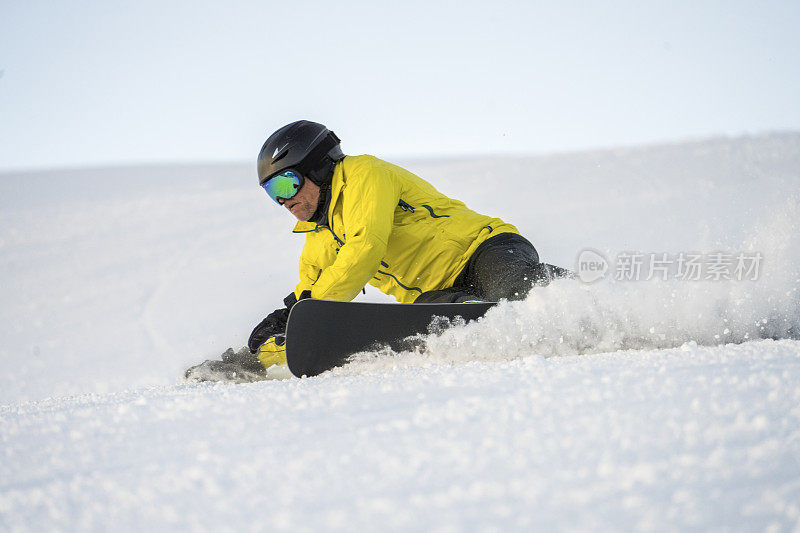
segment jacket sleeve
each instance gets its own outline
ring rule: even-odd
[[[317,266],[307,258],[307,248],[309,244],[307,239],[300,257],[299,262],[299,276],[300,280],[295,289],[294,293],[296,298],[300,299],[303,292],[307,291],[311,291],[312,287],[319,277],[320,276],[321,268]]]
[[[388,168],[373,164],[365,164],[353,169],[347,177],[346,188],[342,192],[345,243],[341,248],[332,265],[324,269],[311,290],[312,298],[347,301],[352,300],[377,272],[382,258],[385,254],[389,237],[392,230],[395,209],[398,204],[400,193],[400,184]]]

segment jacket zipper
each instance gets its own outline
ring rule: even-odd
[[[422,207],[428,211],[432,218],[446,218],[451,216],[449,215],[437,215],[434,211],[430,206],[426,204],[422,204]],[[413,213],[415,212],[415,208],[406,202],[401,199],[399,199],[398,206],[405,211],[409,211]]]
[[[344,241],[339,238],[336,234],[329,226],[323,225],[316,225],[315,229],[298,231],[293,230],[293,233],[301,233],[318,232],[322,228],[326,229],[331,232],[332,235],[339,246],[343,246],[345,244]]]
[[[316,229],[323,228],[324,228],[331,232],[331,233],[336,241],[340,247],[345,245],[343,244],[345,244],[336,234],[329,226],[323,225],[318,225]]]

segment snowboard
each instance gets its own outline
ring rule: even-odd
[[[349,356],[358,352],[381,348],[387,346],[397,351],[410,348],[406,337],[428,333],[428,327],[437,316],[451,319],[462,317],[466,322],[482,317],[495,303],[491,302],[469,303],[432,303],[410,304],[346,302],[312,299],[304,299],[294,304],[289,315],[286,331],[286,356],[289,369],[296,377],[314,376],[338,366],[346,364]]]

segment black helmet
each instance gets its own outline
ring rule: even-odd
[[[322,124],[301,120],[287,125],[277,130],[266,140],[259,153],[257,165],[260,185],[262,185],[272,177],[285,169],[293,169],[318,185],[330,183],[334,165],[345,157],[340,147],[340,139]]]

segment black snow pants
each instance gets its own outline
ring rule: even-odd
[[[481,243],[470,258],[465,267],[456,279],[452,287],[423,293],[413,303],[434,303],[461,302],[475,300],[485,301],[514,300],[523,300],[534,285],[547,285],[553,278],[572,277],[572,272],[562,268],[539,262],[538,254],[534,247],[526,238],[514,233],[501,233]]]

